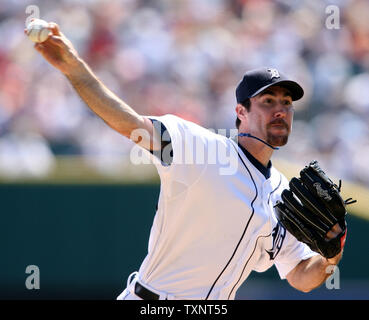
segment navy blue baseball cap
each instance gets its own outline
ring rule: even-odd
[[[277,85],[285,88],[290,91],[293,102],[302,98],[304,94],[302,87],[296,82],[288,78],[276,69],[272,68],[260,68],[246,72],[242,80],[238,85],[236,89],[236,95],[237,103],[241,103],[248,99],[257,95],[266,89],[272,86]]]

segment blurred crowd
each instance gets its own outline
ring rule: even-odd
[[[57,156],[82,155],[91,166],[104,173],[114,175],[114,170],[129,153],[132,143],[109,128],[87,108],[64,77],[39,56],[23,33],[26,19],[31,13],[26,11],[27,6],[34,5],[39,8],[40,18],[58,23],[61,29],[98,76],[110,89],[141,114],[152,115],[175,114],[211,129],[235,128],[235,88],[246,70],[263,66],[274,67],[301,82],[305,90],[305,97],[297,103],[294,126],[289,144],[273,155],[303,165],[316,158],[328,172],[341,178],[369,185],[369,103],[369,2],[365,0],[330,1],[314,0],[82,0],[36,1],[0,0],[0,116],[0,176],[15,178],[25,176],[42,177],[52,170]],[[326,8],[334,4],[339,10],[338,29],[329,28],[327,20],[332,12]]]

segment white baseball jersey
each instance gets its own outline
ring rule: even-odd
[[[172,115],[167,115],[160,117],[149,117],[161,121],[169,132],[173,151],[173,159],[171,165],[166,165],[150,154],[157,168],[161,181],[161,186],[158,206],[150,234],[148,253],[139,270],[137,280],[146,287],[158,293],[165,293],[168,299],[234,299],[237,290],[253,270],[261,273],[275,264],[282,280],[302,260],[315,255],[306,245],[298,241],[277,222],[273,207],[284,189],[288,187],[288,180],[269,163],[269,167],[265,168],[250,154],[233,140],[222,135],[214,133],[200,126]]]

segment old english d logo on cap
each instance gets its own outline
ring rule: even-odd
[[[276,78],[280,78],[280,75],[277,69],[271,68],[267,69],[267,70],[270,74],[271,72],[271,79]]]

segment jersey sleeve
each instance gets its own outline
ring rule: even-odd
[[[176,116],[168,114],[160,117],[152,116],[147,116],[153,123],[156,130],[161,130],[162,144],[162,160],[164,160],[164,166],[168,166],[167,164],[172,162],[176,165],[180,165],[203,164],[202,157],[203,156],[202,151],[206,152],[210,141],[216,139],[217,135],[199,125]],[[158,121],[161,125],[161,129],[159,128]]]
[[[149,152],[158,158],[163,166],[168,166],[172,163],[173,157],[173,150],[170,136],[168,131],[164,124],[158,120],[157,119],[149,118],[153,124],[154,128],[155,131],[159,134],[160,138],[160,147],[158,150],[152,151]]]
[[[155,130],[161,130],[160,134],[164,142],[160,151],[150,153],[150,157],[152,162],[157,168],[163,187],[167,191],[166,194],[173,196],[189,188],[191,184],[195,182],[201,174],[209,162],[209,155],[213,157],[216,153],[213,147],[222,139],[219,135],[194,123],[173,115],[168,114],[163,116],[146,116],[153,122]]]
[[[313,256],[318,254],[310,249],[307,245],[299,241],[291,234],[286,230],[286,234],[284,242],[281,251],[277,256],[274,263],[277,269],[281,279],[285,279],[287,274],[294,268],[295,268],[300,261],[305,260]]]

